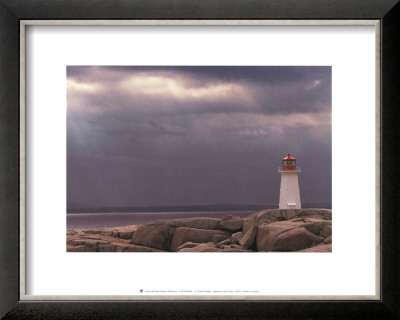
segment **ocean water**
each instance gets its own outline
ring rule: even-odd
[[[114,227],[120,226],[144,224],[154,221],[172,219],[200,217],[220,218],[226,214],[230,214],[234,216],[246,217],[256,211],[237,211],[223,212],[219,211],[217,212],[148,212],[142,213],[138,212],[120,213],[116,212],[112,213],[85,213],[67,214],[67,229],[90,229]]]

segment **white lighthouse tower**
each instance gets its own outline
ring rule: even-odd
[[[279,204],[279,209],[301,209],[300,195],[298,179],[298,176],[301,171],[299,167],[296,167],[296,159],[289,154],[284,158],[282,160],[282,167],[278,167],[278,171],[281,175],[280,197]]]

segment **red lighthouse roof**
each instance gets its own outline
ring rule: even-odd
[[[290,154],[289,152],[288,155],[281,160],[296,160],[296,158],[292,157]]]

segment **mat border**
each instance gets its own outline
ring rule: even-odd
[[[25,113],[26,108],[25,89],[25,64],[27,60],[25,56],[26,28],[30,26],[161,26],[224,26],[228,25],[233,26],[375,26],[376,47],[380,48],[380,20],[374,20],[255,20],[136,20],[37,20],[20,20],[20,90],[21,94],[20,105],[20,155],[21,159],[20,168],[20,255],[20,301],[129,301],[133,300],[144,301],[162,300],[171,301],[176,300],[189,301],[203,300],[207,301],[220,300],[268,301],[299,300],[303,301],[314,300],[380,300],[380,222],[380,214],[379,201],[380,191],[379,187],[380,175],[379,159],[380,123],[380,101],[379,97],[380,69],[380,53],[376,51],[376,68],[377,72],[376,79],[376,122],[375,126],[377,143],[376,148],[376,197],[378,206],[375,211],[376,227],[376,280],[376,295],[356,295],[348,296],[344,295],[326,296],[307,295],[297,296],[286,296],[272,295],[268,296],[258,295],[232,295],[228,296],[218,295],[186,295],[182,296],[164,295],[117,295],[113,296],[107,295],[90,296],[84,295],[26,295],[25,262],[26,247],[25,230],[26,221],[25,216],[26,211],[24,194],[25,190]]]
[[[179,1],[124,1],[82,1],[78,2],[59,0],[50,2],[45,0],[27,1],[0,0],[0,174],[0,244],[0,316],[9,311],[5,319],[27,319],[31,318],[72,319],[120,319],[128,317],[155,318],[213,318],[263,318],[270,317],[282,319],[298,318],[335,318],[394,319],[399,317],[398,301],[399,291],[398,280],[399,276],[397,231],[398,221],[398,182],[395,178],[400,172],[391,159],[399,159],[398,122],[396,107],[400,100],[397,88],[400,84],[399,50],[400,12],[398,1],[374,0],[359,1],[352,0],[328,2],[322,0],[294,1],[251,0],[247,1],[201,1],[197,0]],[[247,20],[266,19],[283,19],[296,20],[300,24],[311,19],[328,20],[334,25],[339,20],[379,20],[381,39],[381,76],[380,80],[381,104],[380,115],[381,135],[380,154],[381,172],[380,201],[381,221],[381,299],[377,301],[270,301],[263,302],[241,301],[140,302],[22,302],[19,297],[19,224],[18,220],[20,189],[24,186],[18,182],[24,169],[19,166],[20,119],[23,115],[19,113],[19,24],[21,20],[33,20],[48,23],[55,19],[64,19],[73,24],[79,20],[111,20],[115,23],[120,19],[146,19],[166,22],[165,19],[196,19],[205,21],[211,19]]]

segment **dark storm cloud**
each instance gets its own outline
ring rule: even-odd
[[[235,67],[217,66],[175,66],[171,67],[165,66],[115,66],[94,67],[70,66],[68,69],[68,77],[72,77],[81,75],[86,72],[84,68],[89,71],[100,68],[106,72],[110,71],[118,73],[126,73],[128,77],[136,73],[147,73],[158,74],[162,73],[169,74],[179,74],[188,76],[193,79],[197,79],[201,81],[223,82],[242,81],[283,84],[290,82],[299,82],[312,81],[318,78],[325,78],[329,79],[329,75],[331,67],[327,66],[311,67],[307,66],[295,67],[269,66],[270,67],[254,66],[239,66]]]
[[[181,112],[189,108],[189,112],[238,112],[246,108],[246,112],[257,112],[261,111],[265,114],[296,112],[330,112],[331,86],[330,67],[186,67],[68,67],[68,79],[81,83],[89,83],[101,85],[101,91],[95,94],[81,93],[83,101],[81,102],[99,108],[104,108],[103,112],[114,112],[117,106],[121,112],[129,113],[134,109],[137,113],[139,108],[153,112],[160,112],[165,111],[169,113],[176,111]],[[228,93],[230,85],[234,87],[230,89],[231,96],[229,98],[205,99],[196,98],[189,101],[177,95],[172,95],[166,98],[162,93],[146,94],[141,94],[139,84],[135,95],[129,95],[129,90],[116,89],[116,85],[135,77],[150,82],[150,78],[157,78],[171,81],[164,85],[168,86],[175,82],[180,84],[182,89],[199,89],[205,86],[225,88]]]
[[[69,66],[67,70],[67,111],[68,200],[95,205],[145,205],[219,203],[277,203],[279,194],[279,175],[275,172],[281,158],[290,151],[310,169],[303,171],[300,180],[303,202],[331,202],[331,67],[103,67]]]

